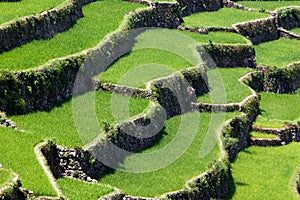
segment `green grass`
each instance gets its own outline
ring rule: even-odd
[[[254,123],[254,125],[261,127],[268,128],[283,128],[284,126],[284,121],[276,120],[273,119],[273,120],[268,119],[264,118],[260,115],[259,115]]]
[[[222,114],[201,113],[199,118],[199,114],[195,113],[189,113],[181,116],[190,123],[188,123],[189,128],[180,131],[179,127],[181,123],[179,115],[166,121],[163,138],[153,147],[143,152],[146,153],[151,153],[156,152],[164,148],[168,148],[167,144],[171,144],[174,143],[175,149],[167,151],[167,155],[159,160],[169,160],[172,155],[182,149],[188,148],[176,161],[164,168],[144,173],[131,173],[118,170],[111,174],[105,176],[99,180],[102,184],[103,183],[118,187],[124,192],[131,195],[148,197],[157,197],[164,193],[182,189],[187,181],[207,170],[208,164],[214,160],[219,158],[220,154],[219,145],[215,144],[204,158],[199,157],[200,149],[206,147],[209,149],[209,145],[205,139],[205,136],[211,142],[216,141],[216,136],[217,130],[222,122]],[[156,166],[152,160],[147,160],[143,163],[134,162],[134,158],[130,156],[125,159],[125,165],[128,163],[133,162],[139,170],[139,166]],[[191,133],[190,133],[194,126],[199,124],[195,137],[192,141],[191,146],[187,146],[188,138],[193,137]],[[216,123],[213,124],[210,131],[208,131],[209,125],[211,121],[211,117],[219,118]],[[177,140],[178,144],[173,142]]]
[[[0,2],[0,25],[16,18],[30,15],[39,14],[40,12],[54,8],[66,1],[67,0],[43,0],[42,2],[38,0],[22,0],[19,2],[13,2],[15,3],[9,2]]]
[[[217,69],[210,69],[208,72],[210,91],[209,93],[202,95],[198,97],[198,102],[212,103],[238,103],[245,99],[248,96],[252,94],[250,88],[239,81],[239,79],[245,74],[254,70],[249,68],[219,68]],[[226,102],[224,98],[221,98],[221,94],[223,94],[223,92],[226,97]],[[213,98],[212,94],[216,94],[217,95]],[[225,90],[221,88],[224,86]],[[215,75],[219,74],[220,76]]]
[[[271,11],[282,7],[289,6],[300,6],[300,1],[239,1],[236,3],[243,5],[247,7],[252,8],[263,10],[267,10]]]
[[[272,134],[267,134],[260,132],[252,131],[251,133],[250,131],[250,136],[256,138],[267,138],[272,139],[276,138],[276,136]]]
[[[97,77],[103,82],[112,83],[116,83],[129,86],[145,88],[145,83],[156,78],[167,76],[176,71],[193,66],[192,61],[188,58],[184,58],[185,54],[180,51],[176,52],[172,51],[178,47],[171,50],[158,49],[160,45],[156,48],[150,46],[150,48],[144,47],[140,49],[139,46],[144,44],[140,41],[148,40],[151,38],[162,38],[157,36],[157,34],[163,34],[167,32],[168,34],[181,35],[182,38],[188,37],[194,44],[201,43],[208,43],[209,39],[217,43],[247,43],[247,40],[238,34],[222,32],[211,32],[208,34],[201,34],[184,31],[162,30],[151,30],[144,33],[138,37],[133,51],[121,57],[115,62],[104,72]],[[190,45],[182,41],[181,48],[188,48]]]
[[[272,41],[264,43],[259,44],[254,46],[256,52],[257,62],[258,65],[274,66],[281,67],[285,67],[289,64],[295,62],[300,61],[299,54],[300,56],[300,48],[299,50],[300,41],[296,40],[292,40],[284,38],[280,38],[279,40]]]
[[[248,42],[248,40],[244,37],[239,34],[235,33],[225,32],[218,31],[214,32],[210,32],[207,34],[203,34],[195,33],[187,31],[182,31],[182,33],[190,37],[199,43],[209,43],[209,41],[212,41],[213,43],[232,44],[247,44]]]
[[[277,120],[291,122],[296,121],[300,116],[300,90],[298,89],[295,94],[283,94],[265,93],[261,93],[261,101],[260,105],[262,118],[268,119],[271,120]]]
[[[34,153],[33,147],[42,140],[36,134],[30,133],[23,133],[13,130],[9,128],[4,128],[0,127],[0,139],[1,137],[0,146],[0,159],[2,164],[4,168],[12,170],[18,174],[22,182],[22,186],[33,191],[37,195],[57,196],[53,188],[44,172],[41,167]]]
[[[155,49],[143,49],[139,50],[133,51],[126,55],[122,57],[116,62],[108,68],[105,72],[101,73],[98,77],[102,82],[109,82],[136,87],[140,87],[145,88],[145,83],[156,78],[166,76],[172,74],[172,73],[181,69],[187,68],[192,66],[188,61],[177,55],[163,50]]]
[[[265,18],[268,17],[268,14],[256,12],[250,12],[229,8],[223,8],[219,10],[214,12],[203,12],[195,14],[192,15],[184,18],[184,26],[191,27],[215,27],[213,26],[222,27],[226,27],[231,28],[233,24],[252,20],[261,18]]]
[[[76,24],[72,28],[65,32],[58,34],[51,39],[34,41],[12,50],[11,51],[0,54],[0,69],[18,70],[23,69],[34,68],[45,63],[51,59],[65,56],[76,53],[95,46],[109,33],[118,28],[123,19],[125,14],[142,6],[141,4],[130,3],[118,0],[104,0],[83,6],[83,13],[85,17],[78,20]]]
[[[58,185],[65,197],[66,197],[70,200],[87,200],[85,199],[94,200],[99,199],[99,198],[104,196],[114,191],[114,189],[110,186],[105,185],[101,184],[95,184],[82,181],[68,178],[62,178],[57,180]]]
[[[0,169],[0,187],[4,185],[8,182],[14,177],[11,171],[9,170],[4,169]]]
[[[296,34],[300,34],[300,28],[293,28],[295,29],[291,29],[290,31]]]
[[[81,140],[83,136],[78,133],[74,121],[72,106],[72,101],[69,100],[61,105],[54,108],[48,112],[37,112],[25,115],[15,116],[11,116],[11,118],[18,126],[19,130],[24,130],[27,132],[21,132],[6,128],[1,128],[0,131],[0,159],[5,169],[11,169],[20,175],[21,180],[24,187],[34,191],[36,195],[46,195],[55,196],[55,193],[47,178],[38,162],[33,150],[35,145],[47,139],[52,139],[61,145],[71,147],[80,147],[84,144]],[[113,124],[115,120],[111,109],[112,95],[108,93],[98,92],[97,91],[95,101],[95,108],[99,123],[102,121],[107,121]],[[148,107],[149,103],[147,100],[131,98],[129,104],[129,111],[130,115],[138,114]],[[81,108],[86,108],[88,103],[85,97],[89,97],[93,93],[89,93],[82,96],[75,98],[82,105],[86,105]],[[117,99],[119,103],[128,99],[123,99],[119,96]],[[92,126],[91,122],[84,122],[87,126]],[[118,110],[119,114],[128,110]],[[89,116],[84,116],[84,120],[89,120]]]
[[[269,200],[280,199],[299,199],[290,184],[296,184],[290,180],[297,167],[300,166],[300,154],[294,152],[299,152],[300,143],[292,143],[285,146],[279,147],[260,147],[252,146],[239,153],[236,159],[232,165],[232,171],[235,187],[235,191],[230,199],[244,200],[263,199]]]
[[[38,134],[38,137],[42,139],[49,138],[49,139],[54,138],[59,145],[74,147],[83,145],[78,134],[74,121],[72,102],[70,99],[68,101],[48,112],[37,112],[24,115],[12,116],[11,118],[17,125],[20,130],[25,130],[29,133]],[[120,95],[111,95],[110,93],[102,92],[96,92],[95,101],[95,111],[97,115],[100,126],[103,130],[103,122],[108,122],[109,124],[113,124],[117,121],[121,121],[131,116],[133,116],[142,112],[149,106],[149,101],[144,99],[130,98],[128,107],[123,107],[117,110],[118,116],[114,115],[116,112],[113,110],[115,102],[119,104],[127,102],[128,98]],[[80,105],[84,105],[88,103],[89,98],[93,98],[93,93],[88,93],[79,97],[75,98],[75,102]],[[84,120],[91,120],[91,116],[85,116],[93,113],[82,112],[83,109],[76,112],[82,113]],[[86,105],[84,108],[88,109]],[[127,112],[129,108],[129,115]],[[95,134],[99,134],[97,131]]]

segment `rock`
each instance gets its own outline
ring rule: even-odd
[[[0,170],[4,168],[3,167],[1,163],[0,166]]]

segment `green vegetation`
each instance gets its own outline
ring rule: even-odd
[[[300,28],[293,28],[295,29],[291,29],[290,31],[296,34],[300,34]]]
[[[192,66],[188,61],[177,55],[163,50],[155,49],[143,49],[139,50],[133,51],[119,59],[119,60],[112,65],[104,72],[99,75],[99,79],[103,82],[109,82],[136,87],[140,87],[145,88],[145,83],[156,78],[166,76],[177,71],[181,69],[187,68]]]
[[[109,33],[118,28],[123,19],[125,14],[142,6],[141,4],[130,3],[118,0],[103,0],[87,5],[83,7],[84,18],[79,19],[75,25],[72,28],[65,32],[58,34],[51,39],[34,41],[12,50],[11,51],[0,54],[0,69],[6,69],[13,70],[33,68],[46,63],[48,61],[55,58],[67,56],[95,46]]]
[[[300,1],[238,1],[238,4],[240,4],[250,8],[255,8],[261,10],[267,10],[271,11],[282,7],[289,6],[300,6]]]
[[[264,43],[259,44],[254,46],[255,48],[257,60],[257,64],[259,65],[274,66],[281,67],[285,67],[289,64],[295,62],[300,61],[299,59],[300,49],[299,50],[300,41],[296,40],[292,40],[284,38],[280,38],[279,40],[272,41]]]
[[[19,17],[38,14],[43,11],[51,9],[58,6],[59,5],[66,1],[67,0],[43,0],[42,4],[39,0],[21,0],[23,1],[13,3],[9,2],[0,2],[0,25],[4,23]]]
[[[300,107],[299,102],[300,104],[300,89],[298,89],[295,94],[283,94],[265,93],[261,93],[261,106],[260,106],[263,119],[264,118],[274,120],[283,120],[292,122],[298,119],[299,119]]]
[[[265,18],[269,15],[265,13],[254,12],[250,12],[229,8],[223,8],[219,10],[214,12],[205,12],[194,14],[190,16],[184,18],[184,26],[191,27],[226,27],[231,28],[233,24],[252,20],[261,18]]]
[[[272,139],[276,138],[276,136],[272,134],[267,134],[260,132],[252,131],[251,133],[250,131],[250,136],[256,138],[268,138]]]
[[[300,143],[292,143],[285,146],[279,147],[260,147],[252,146],[239,153],[236,159],[232,165],[232,173],[234,181],[235,189],[230,199],[244,200],[261,199],[298,199],[295,189],[291,185],[296,183],[291,181],[291,178],[296,169],[300,164],[300,154],[294,152],[299,152]]]
[[[114,191],[114,189],[110,186],[105,185],[101,184],[95,184],[82,181],[68,178],[62,178],[57,180],[59,187],[63,193],[65,197],[66,197],[71,200],[85,200],[87,199],[94,200],[106,195]]]
[[[263,117],[260,115],[259,115],[254,123],[254,125],[261,127],[268,128],[283,128],[284,126],[284,121],[276,120],[272,119],[274,120],[267,119]]]
[[[198,101],[199,102],[211,103],[212,101],[213,100],[213,103],[238,103],[245,99],[248,96],[252,94],[251,91],[248,86],[244,85],[243,83],[239,82],[239,78],[240,78],[245,74],[249,72],[253,71],[253,69],[247,68],[220,68],[216,69],[210,69],[208,72],[209,81],[210,89],[211,92],[201,96],[199,96]],[[219,94],[217,93],[222,94],[223,93],[222,88],[220,88],[215,76],[214,75],[214,74],[219,72],[222,83],[220,84],[224,85],[226,98],[226,102],[225,102],[220,98],[221,99],[212,99],[211,94],[212,93]],[[220,97],[219,95],[216,97]]]
[[[91,92],[84,95],[78,97],[72,100],[67,101],[61,105],[54,108],[48,112],[37,112],[24,115],[16,116],[11,117],[12,120],[17,123],[19,129],[24,130],[29,133],[39,134],[38,135],[41,140],[48,138],[49,139],[55,139],[57,143],[62,145],[71,147],[82,146],[82,143],[78,135],[76,127],[74,121],[73,112],[81,112],[76,110],[74,111],[72,105],[72,101],[74,101],[78,104],[84,105],[91,102],[87,102],[87,99],[92,98],[94,93]],[[128,97],[117,95],[113,95],[109,93],[103,92],[96,92],[95,97],[95,111],[97,115],[99,124],[102,125],[101,127],[103,130],[103,122],[107,122],[110,124],[114,124],[117,117],[119,122],[126,119],[127,113],[126,107],[124,110],[118,110],[118,116],[115,116],[113,110],[113,102],[113,98],[117,98],[118,104],[128,101]],[[129,104],[127,109],[129,109],[129,115],[132,116],[136,115],[144,111],[149,105],[149,101],[144,99],[130,98]],[[91,118],[88,116],[84,116],[87,120]],[[100,134],[96,132],[95,134]]]
[[[0,187],[4,185],[12,178],[13,178],[13,175],[11,171],[9,170],[4,169],[0,169]]]
[[[212,41],[213,43],[232,44],[247,44],[248,42],[248,40],[244,37],[236,33],[224,32],[218,31],[214,32],[210,32],[207,34],[203,34],[195,33],[187,31],[182,31],[182,33],[190,37],[199,43],[209,43],[209,41]]]
[[[164,193],[176,190],[184,189],[185,182],[207,170],[208,164],[220,157],[220,149],[219,145],[215,144],[211,151],[203,158],[198,157],[201,148],[206,145],[205,141],[205,137],[210,137],[210,142],[217,141],[217,131],[223,122],[222,117],[223,113],[214,114],[206,113],[196,114],[198,113],[189,113],[184,115],[174,117],[166,121],[162,139],[153,147],[145,151],[144,153],[155,152],[164,148],[168,144],[172,144],[177,139],[179,143],[173,151],[168,151],[168,156],[163,158],[168,161],[168,157],[178,150],[188,148],[181,156],[181,157],[171,164],[164,168],[155,171],[144,173],[130,173],[122,171],[117,171],[100,179],[100,182],[115,186],[121,189],[122,191],[131,195],[150,197],[158,196]],[[182,124],[180,120],[185,120],[189,121],[189,128],[182,130],[179,129]],[[191,126],[196,126],[198,125],[193,123],[199,123],[195,137],[194,139],[189,137],[194,137],[191,133]],[[218,122],[213,125],[209,132],[208,128],[211,123],[211,118],[219,118]],[[143,163],[135,163],[136,167],[140,165],[149,165],[154,163],[148,160]],[[188,138],[192,139],[191,145],[187,147]],[[131,157],[126,157],[125,164],[131,161]],[[231,116],[235,114],[231,113],[227,115],[227,119]]]
[[[0,127],[0,139],[1,137],[0,146],[0,159],[2,163],[4,168],[11,169],[18,174],[22,182],[23,187],[27,188],[35,192],[36,195],[57,196],[55,191],[50,183],[48,178],[42,169],[38,161],[33,149],[35,145],[43,140],[36,134],[32,133],[24,133],[7,128]],[[31,123],[37,123],[32,121]]]
[[[34,146],[44,140],[49,139],[55,140],[60,145],[71,147],[80,147],[83,145],[81,139],[77,131],[74,120],[72,106],[72,101],[69,100],[61,105],[54,108],[48,112],[38,112],[25,115],[15,116],[10,117],[17,123],[19,130],[25,130],[25,132],[15,131],[8,128],[1,128],[0,135],[1,140],[0,143],[0,159],[6,169],[11,169],[20,175],[21,180],[24,187],[34,191],[36,195],[47,195],[54,196],[56,195],[41,167],[38,162],[33,150]],[[95,110],[100,124],[103,121],[113,124],[114,120],[111,103],[112,95],[108,93],[100,92],[96,92],[95,103]],[[131,98],[129,104],[130,115],[138,114],[148,107],[149,101],[142,99]],[[75,99],[79,104],[84,105],[88,103],[85,97],[89,97],[93,93],[88,93]],[[120,98],[118,99],[121,104],[122,98],[126,98],[118,95]],[[89,120],[89,117],[85,117],[85,120]],[[118,112],[127,112],[121,110]]]
[[[189,58],[184,58],[183,55],[179,55],[180,51],[176,54],[171,51],[164,50],[156,48],[138,48],[142,44],[138,43],[143,39],[156,38],[156,34],[163,34],[167,30],[151,30],[138,36],[136,44],[133,51],[120,58],[108,68],[105,72],[101,73],[98,77],[102,82],[109,82],[136,87],[145,88],[145,83],[156,78],[166,76],[176,71],[193,66],[189,61]],[[246,39],[239,35],[234,33],[218,32],[212,32],[208,34],[202,34],[185,31],[178,31],[168,30],[167,34],[181,35],[184,41],[186,36],[194,43],[208,43],[210,39],[216,43],[247,43]],[[184,48],[188,48],[187,44]],[[183,41],[182,47],[185,43]]]

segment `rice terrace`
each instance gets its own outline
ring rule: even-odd
[[[85,200],[101,199],[106,200],[139,199],[143,200],[166,199],[300,199],[300,1],[164,0],[0,0],[0,199],[11,200],[33,199],[48,200],[60,199]]]

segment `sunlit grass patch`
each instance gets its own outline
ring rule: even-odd
[[[50,60],[55,58],[67,56],[95,46],[109,33],[117,29],[124,18],[124,15],[136,9],[144,6],[138,4],[115,0],[102,0],[91,4],[85,5],[83,8],[84,17],[78,20],[74,26],[67,31],[56,35],[52,39],[34,41],[12,50],[11,51],[0,54],[0,69],[18,70],[23,69],[34,68],[45,63]]]
[[[269,17],[269,15],[265,13],[253,12],[249,12],[231,8],[223,8],[219,10],[212,12],[204,12],[193,14],[190,16],[184,18],[184,26],[191,27],[224,27],[231,28],[233,24],[241,22],[244,22],[256,19]]]
[[[87,200],[85,199],[95,200],[108,194],[114,191],[114,189],[110,186],[105,185],[101,184],[97,184],[86,182],[79,180],[67,178],[62,178],[57,180],[59,187],[63,193],[65,197],[66,197],[71,200]]]
[[[267,10],[271,11],[282,7],[291,6],[300,6],[300,1],[238,1],[237,3],[245,6],[250,8],[254,8],[262,10]]]
[[[290,31],[296,34],[300,34],[300,28],[293,28],[295,29],[291,29]]]
[[[256,138],[263,138],[274,139],[277,137],[275,135],[271,134],[266,134],[261,132],[253,131],[251,133],[250,131],[250,136]]]
[[[300,104],[299,106],[300,101],[300,90],[298,89],[295,94],[284,94],[264,93],[266,92],[261,93],[261,101],[260,105],[262,118],[265,118],[271,120],[278,120],[283,121],[292,122],[300,118]]]
[[[198,102],[213,103],[238,103],[245,99],[248,96],[252,94],[252,93],[249,87],[239,81],[239,77],[240,78],[247,73],[253,71],[253,69],[247,68],[219,68],[215,69],[209,69],[208,73],[210,92],[206,94],[202,95],[198,97]],[[210,95],[214,93],[216,95],[213,97]],[[224,96],[224,98],[221,97]],[[226,102],[225,100],[226,97]]]
[[[243,199],[247,200],[258,199],[298,199],[296,192],[294,192],[295,188],[292,187],[291,178],[297,167],[300,166],[300,154],[294,152],[299,152],[300,143],[293,143],[279,147],[260,147],[252,146],[239,153],[232,165],[232,173],[234,181],[235,189],[229,199],[236,199],[238,200]]]
[[[289,64],[295,62],[300,61],[300,47],[299,49],[300,41],[298,40],[292,40],[284,38],[280,38],[279,40],[272,41],[264,43],[259,44],[254,46],[256,52],[257,64],[259,65],[274,66],[281,67],[285,67]]]
[[[42,2],[38,0],[22,0],[18,2],[0,2],[0,25],[13,19],[30,15],[33,15],[38,14],[43,11],[51,9],[58,6],[64,2],[66,2],[66,0],[43,0]]]
[[[105,183],[119,188],[124,192],[131,195],[149,197],[157,197],[164,193],[186,188],[185,187],[185,183],[192,178],[204,172],[208,169],[208,164],[220,157],[220,148],[216,139],[218,137],[217,132],[223,122],[235,114],[230,113],[226,117],[225,113],[212,114],[208,113],[189,113],[182,116],[176,116],[166,121],[162,139],[152,147],[144,151],[144,153],[151,153],[160,151],[168,145],[172,145],[175,139],[180,140],[179,144],[173,147],[175,152],[181,149],[187,149],[175,162],[161,169],[144,173],[133,173],[121,171],[118,170],[112,174],[108,174],[99,180],[101,183]],[[190,132],[192,131],[194,126],[198,126],[195,137],[190,146],[185,143],[189,140],[186,138],[194,137]],[[209,150],[208,154],[203,158],[199,157],[202,146],[206,146]],[[181,129],[185,126],[181,124],[182,117],[186,120],[190,121],[188,129]],[[211,149],[208,147],[205,138],[208,137],[213,144]],[[130,162],[135,161],[130,156],[125,159],[125,165]],[[136,167],[140,170],[139,165],[144,166],[148,163],[139,163],[135,162]],[[219,118],[220,120],[213,123],[213,118]],[[151,160],[147,160],[150,167],[153,163]],[[174,151],[169,151],[168,156],[173,155]],[[213,124],[210,131],[208,131],[211,123]],[[163,160],[167,160],[170,158],[164,157]],[[182,139],[177,138],[180,134]],[[195,124],[191,122],[197,122]],[[217,143],[213,143],[214,140]]]

